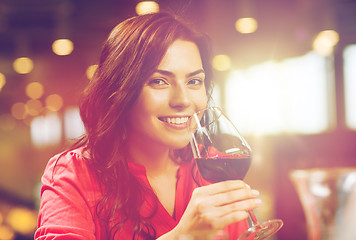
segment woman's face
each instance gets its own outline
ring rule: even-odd
[[[182,40],[176,40],[168,49],[158,67],[149,79],[145,82],[141,92],[133,107],[129,117],[129,122],[130,128],[128,132],[129,138],[138,143],[140,142],[147,145],[156,144],[175,149],[183,148],[189,143],[188,124],[189,117],[195,112],[206,107],[207,101],[206,91],[204,82],[205,76],[201,58],[198,47],[193,42]]]

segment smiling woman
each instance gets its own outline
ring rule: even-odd
[[[130,131],[128,135],[128,146],[134,146],[134,153],[137,149],[144,149],[137,144],[141,143],[145,146],[152,148],[155,141],[159,146],[167,145],[169,148],[178,149],[185,147],[189,142],[189,137],[187,129],[187,122],[189,117],[195,112],[206,107],[207,101],[207,97],[204,82],[205,76],[200,55],[199,50],[196,44],[190,41],[180,40],[175,40],[167,50],[156,70],[148,79],[144,84],[140,94],[138,98],[130,111]],[[151,160],[147,159],[148,165]]]
[[[92,79],[83,94],[80,107],[80,113],[87,133],[70,149],[50,159],[42,178],[41,202],[38,228],[35,234],[35,239],[178,239],[184,236],[193,236],[197,234],[205,239],[209,237],[235,239],[247,228],[247,211],[258,206],[255,192],[242,181],[229,181],[207,185],[201,178],[196,168],[189,150],[188,122],[193,113],[206,107],[210,99],[211,81],[211,69],[207,37],[189,28],[174,16],[164,13],[154,13],[131,18],[115,26],[104,45],[100,60]]]

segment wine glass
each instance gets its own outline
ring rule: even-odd
[[[251,160],[251,149],[249,145],[239,133],[237,129],[231,121],[223,112],[220,107],[210,107],[193,114],[190,120],[190,132],[191,138],[190,143],[195,161],[201,176],[208,182],[213,183],[229,180],[242,180],[245,176],[250,166]],[[276,233],[283,226],[283,221],[279,219],[269,220],[262,223],[258,222],[252,210],[248,211],[251,221],[251,225],[249,229],[239,237],[239,240],[250,239],[254,239],[259,240],[264,239]]]

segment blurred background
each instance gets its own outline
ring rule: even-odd
[[[259,219],[282,218],[286,224],[273,239],[284,240],[307,239],[304,213],[296,192],[289,178],[289,171],[303,168],[356,166],[356,1],[352,0],[167,0],[148,1],[128,0],[0,0],[0,239],[32,239],[37,223],[37,210],[39,202],[40,179],[49,158],[64,149],[84,131],[78,113],[78,96],[90,79],[95,68],[102,45],[110,30],[119,22],[129,17],[147,12],[167,10],[182,16],[211,37],[213,45],[215,77],[214,100],[226,110],[254,150],[253,162],[245,181],[261,191],[264,204],[256,212]]]

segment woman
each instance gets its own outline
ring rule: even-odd
[[[205,36],[195,32],[171,15],[164,13],[157,13],[131,18],[121,23],[114,28],[104,45],[96,73],[84,93],[80,107],[81,116],[86,129],[86,135],[70,150],[56,156],[50,160],[42,178],[41,205],[39,213],[38,227],[34,239],[178,239],[184,236],[192,236],[196,233],[205,240],[207,236],[223,235],[235,240],[247,227],[247,210],[257,207],[260,203],[257,191],[250,189],[243,181],[229,181],[198,187],[202,184],[189,152],[189,138],[187,132],[187,121],[193,113],[207,106],[211,88],[211,69],[207,42]]]

